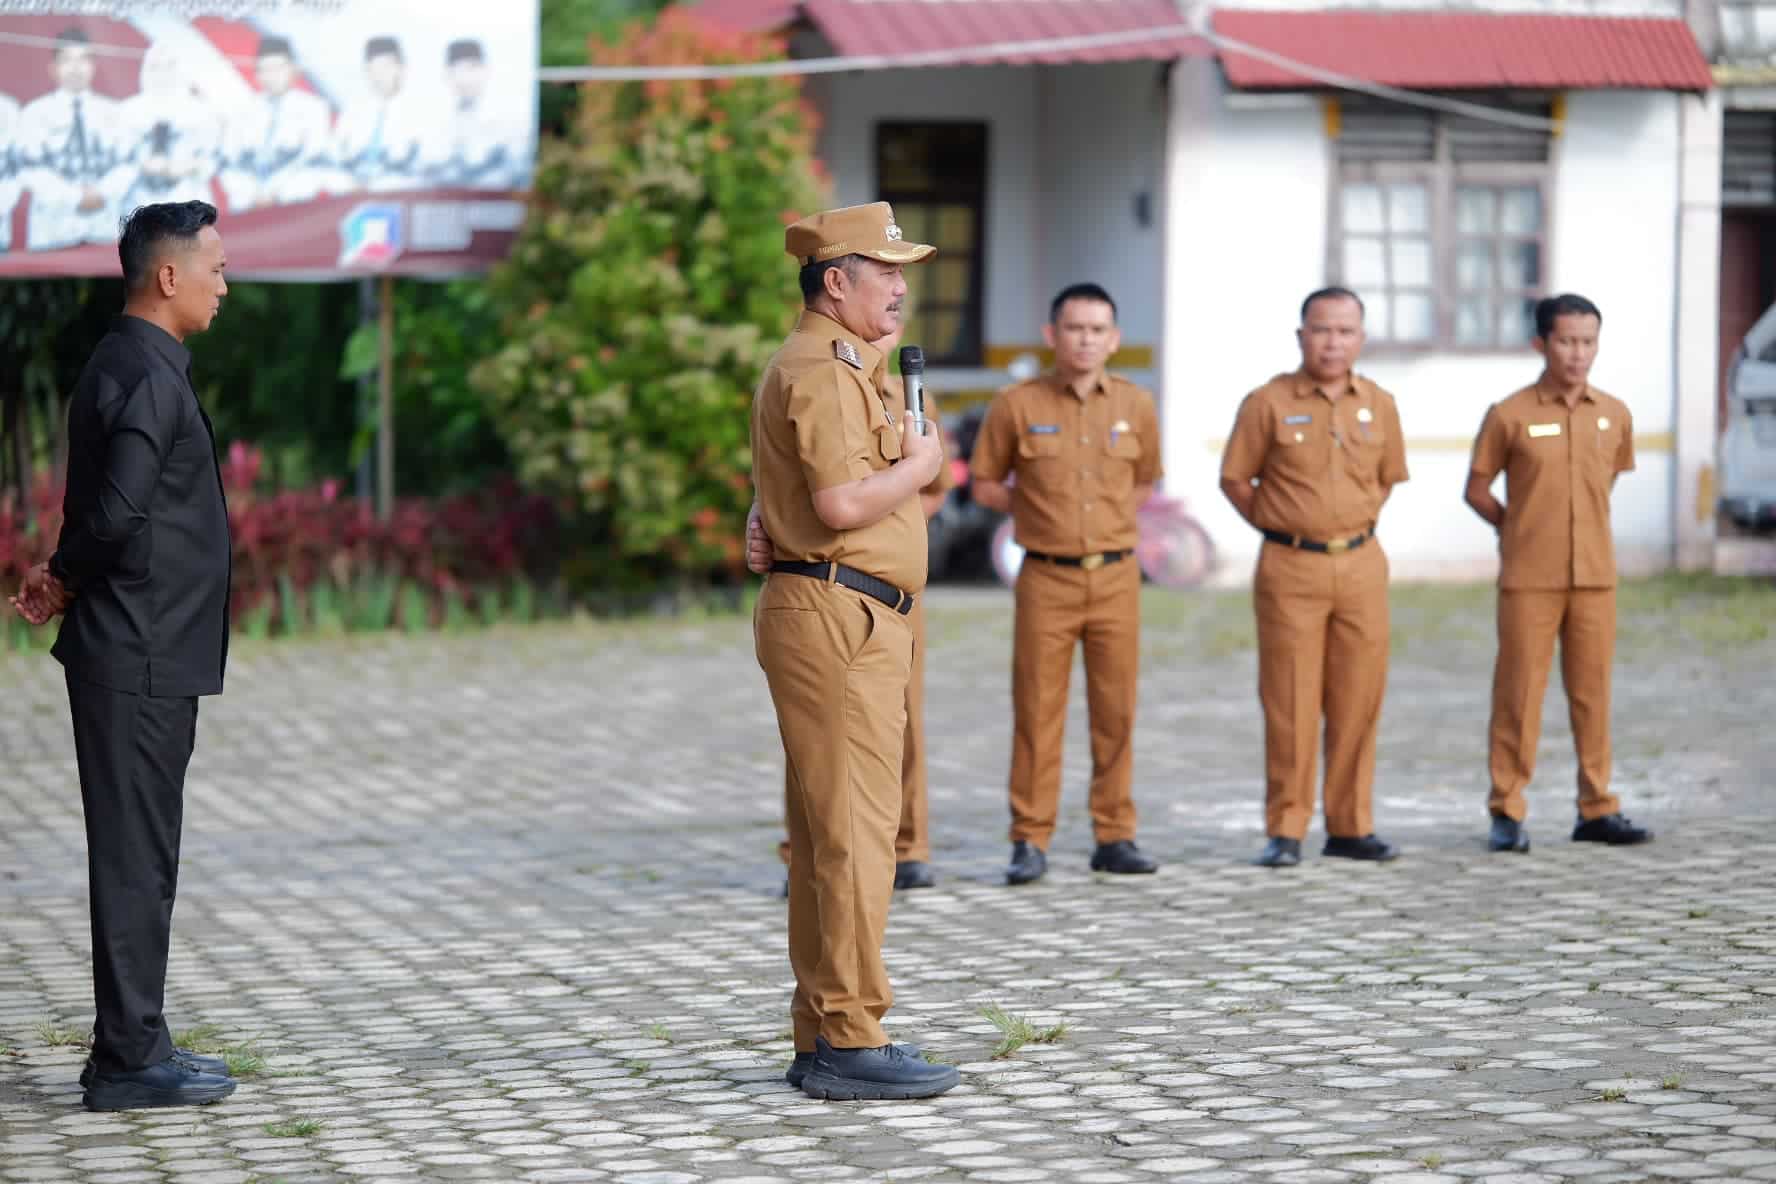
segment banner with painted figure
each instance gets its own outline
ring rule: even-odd
[[[506,253],[522,220],[536,149],[538,0],[475,4],[450,0],[0,0],[0,276],[115,275],[119,219],[143,203],[200,199],[219,207],[233,275],[312,281],[377,273],[447,275],[483,269]]]

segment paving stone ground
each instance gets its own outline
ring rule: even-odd
[[[205,1109],[92,1116],[79,1107],[77,1038],[91,1023],[83,838],[60,669],[42,655],[0,658],[0,1180],[125,1184],[420,1180],[697,1182],[707,1180],[1199,1181],[1203,1184],[1537,1184],[1776,1180],[1776,874],[1772,870],[1776,593],[1761,585],[1665,580],[1624,589],[1616,706],[1617,788],[1656,842],[1624,851],[1569,843],[1575,767],[1556,675],[1525,857],[1486,855],[1483,747],[1492,633],[1489,588],[1397,589],[1393,671],[1380,746],[1377,822],[1407,853],[1388,867],[1310,859],[1293,873],[1248,866],[1262,840],[1259,727],[1249,605],[1242,593],[1148,594],[1136,788],[1143,845],[1166,863],[1159,876],[1120,880],[1088,872],[1083,702],[1076,672],[1062,823],[1046,882],[1004,888],[1010,603],[998,589],[934,589],[929,711],[938,888],[896,898],[887,954],[898,995],[890,1030],[961,1066],[963,1085],[933,1102],[818,1104],[787,1088],[789,977],[776,861],[782,765],[745,618],[545,626],[452,637],[311,640],[237,646],[226,697],[205,701],[190,786],[168,1005],[170,1020],[264,1060],[229,1102]],[[1052,1038],[997,1055],[994,1005]]]

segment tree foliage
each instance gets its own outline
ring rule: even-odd
[[[759,373],[793,322],[799,300],[793,262],[783,254],[783,227],[823,202],[824,190],[813,156],[814,116],[792,79],[587,84],[567,136],[545,138],[539,157],[532,211],[509,258],[490,277],[505,345],[472,373],[528,486],[571,497],[611,559],[590,579],[625,584],[743,571],[741,536],[750,496],[749,405]],[[598,62],[661,64],[755,61],[783,55],[778,39],[717,33],[689,12],[669,8],[652,26],[637,26],[619,46],[594,50]]]

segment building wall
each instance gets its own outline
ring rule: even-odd
[[[1174,137],[1169,175],[1166,383],[1171,396],[1166,452],[1171,490],[1185,496],[1213,536],[1222,559],[1221,582],[1247,581],[1261,540],[1230,508],[1218,491],[1218,454],[1243,395],[1274,373],[1295,368],[1299,358],[1292,336],[1302,295],[1324,282],[1332,163],[1331,145],[1319,105],[1282,96],[1256,107],[1228,97],[1210,63],[1181,62],[1173,90]],[[1605,311],[1603,347],[1593,379],[1630,405],[1640,445],[1638,470],[1622,478],[1614,501],[1619,558],[1626,571],[1666,567],[1672,555],[1674,346],[1678,180],[1678,98],[1662,93],[1593,92],[1569,95],[1566,128],[1556,147],[1549,286],[1589,294]],[[1496,537],[1462,502],[1470,442],[1488,405],[1537,377],[1540,359],[1525,352],[1487,355],[1371,353],[1358,368],[1397,395],[1406,434],[1412,480],[1397,490],[1380,526],[1398,578],[1482,578],[1496,573]]]
[[[1051,296],[1067,283],[1090,279],[1106,286],[1119,302],[1126,345],[1158,355],[1163,268],[1158,194],[1164,139],[1164,102],[1158,62],[1057,67],[983,67],[889,71],[816,77],[809,82],[810,95],[825,117],[818,150],[834,177],[837,202],[848,204],[876,200],[875,125],[884,120],[982,120],[989,124],[984,341],[998,368],[932,369],[927,380],[956,405],[971,394],[980,398],[1009,382],[1003,355],[1022,347],[1038,347]],[[1122,371],[1135,380],[1156,384],[1158,370],[1144,366]],[[1136,221],[1137,198],[1147,193],[1151,218],[1145,227]]]

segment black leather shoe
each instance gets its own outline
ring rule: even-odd
[[[785,1072],[784,1079],[793,1087],[799,1089],[813,1065],[815,1057],[815,1053],[796,1053],[791,1064]],[[909,1056],[918,1057],[922,1056],[920,1048],[913,1043],[903,1043],[895,1045]]]
[[[229,1077],[196,1072],[174,1054],[144,1069],[119,1073],[95,1073],[85,1091],[82,1102],[88,1110],[101,1111],[202,1105],[222,1101],[236,1090],[236,1082]]]
[[[1492,818],[1488,846],[1491,852],[1506,852],[1525,853],[1530,850],[1530,837],[1522,823],[1507,816],[1494,814]]]
[[[1258,866],[1274,868],[1293,867],[1301,863],[1301,844],[1300,840],[1272,836],[1264,849],[1254,862]]]
[[[1580,819],[1572,834],[1573,841],[1605,843],[1611,845],[1629,845],[1643,842],[1653,838],[1649,830],[1636,826],[1618,812],[1587,821]]]
[[[1322,851],[1323,856],[1348,858],[1358,860],[1384,862],[1397,858],[1400,853],[1398,848],[1372,834],[1358,838],[1329,837]]]
[[[231,1077],[226,1061],[222,1058],[194,1053],[187,1050],[175,1048],[173,1057],[197,1072],[214,1076]],[[79,1083],[83,1090],[89,1087],[97,1071],[93,1058],[89,1055],[80,1075]]]
[[[802,1082],[803,1093],[817,1099],[843,1101],[929,1098],[946,1092],[960,1082],[956,1066],[933,1064],[908,1051],[909,1046],[888,1044],[879,1048],[835,1049],[822,1038],[818,1038],[814,1060]]]
[[[1047,868],[1046,854],[1040,849],[1024,840],[1013,843],[1011,861],[1006,871],[1007,883],[1014,885],[1031,883],[1045,875]]]
[[[1133,840],[1121,840],[1097,846],[1090,862],[1091,870],[1119,874],[1150,874],[1156,872],[1159,865],[1156,861],[1139,850]]]
[[[928,864],[921,861],[909,860],[897,862],[894,883],[895,890],[920,889],[934,887],[937,881],[934,873]]]

